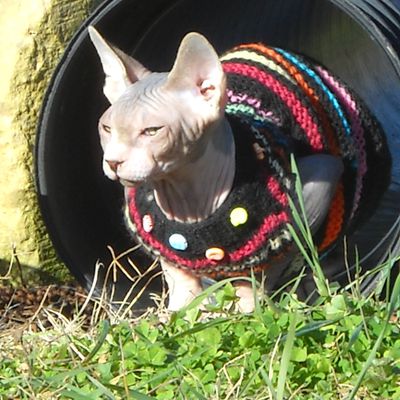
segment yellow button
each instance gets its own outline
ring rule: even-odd
[[[211,248],[207,249],[205,254],[207,259],[215,261],[220,261],[225,257],[225,253],[223,249],[214,247],[215,248]]]
[[[237,207],[232,210],[230,214],[230,220],[231,224],[235,227],[237,227],[246,223],[248,219],[248,214],[247,210],[242,207]]]

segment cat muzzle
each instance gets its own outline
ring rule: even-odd
[[[108,165],[113,172],[116,173],[118,169],[118,168],[121,164],[121,162],[115,161],[105,160]]]
[[[127,180],[122,178],[118,178],[119,182],[125,187],[135,187],[142,183],[144,182],[142,181],[135,181]]]

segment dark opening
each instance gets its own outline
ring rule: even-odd
[[[111,258],[106,245],[111,245],[117,253],[132,246],[123,224],[121,209],[123,197],[121,188],[103,176],[101,165],[101,150],[97,134],[97,120],[108,104],[102,93],[103,75],[97,55],[89,40],[86,27],[93,23],[105,38],[132,55],[153,71],[167,71],[171,66],[181,39],[188,31],[200,31],[221,52],[239,43],[259,41],[307,55],[327,67],[358,92],[381,123],[386,133],[393,160],[392,182],[379,207],[369,221],[349,238],[350,243],[364,242],[361,257],[374,250],[368,262],[371,266],[392,243],[393,235],[384,236],[395,226],[400,207],[400,150],[400,101],[399,22],[399,1],[315,0],[253,0],[249,2],[241,0],[179,0],[151,0],[146,2],[133,0],[105,1],[75,35],[55,73],[44,103],[37,137],[36,158],[36,179],[41,209],[52,240],[60,256],[77,279],[86,286],[91,286],[96,259],[107,265]],[[122,297],[130,282],[120,275],[118,286]],[[160,282],[155,280],[151,290],[159,290]],[[139,264],[148,265],[139,254]],[[332,254],[331,262],[339,255]]]

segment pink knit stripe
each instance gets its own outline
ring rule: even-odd
[[[318,150],[323,150],[323,145],[321,133],[319,132],[317,124],[313,120],[308,109],[302,105],[300,101],[293,92],[290,91],[275,78],[273,76],[262,71],[253,66],[236,63],[224,63],[223,68],[226,73],[233,73],[242,75],[256,80],[276,94],[283,100],[291,111],[295,119],[304,131],[313,149]]]
[[[136,188],[131,188],[128,195],[129,201],[129,213],[134,223],[139,234],[149,246],[158,251],[164,256],[177,264],[196,270],[214,265],[217,265],[221,263],[206,259],[188,260],[180,257],[148,233],[143,230],[142,219],[136,207],[135,202]],[[265,244],[267,236],[281,225],[288,222],[288,215],[284,210],[275,214],[272,214],[266,217],[257,233],[243,246],[232,253],[226,255],[226,258],[222,261],[227,261],[240,262],[242,259],[258,250]]]
[[[282,122],[278,116],[276,116],[274,112],[270,110],[267,110],[261,107],[261,102],[259,99],[255,98],[243,93],[236,93],[231,90],[227,90],[227,95],[229,99],[229,103],[234,104],[246,104],[255,109],[257,114],[262,118],[269,120],[278,125],[282,125]]]
[[[335,94],[341,103],[345,105],[351,123],[353,135],[357,144],[356,148],[360,151],[357,152],[358,163],[358,167],[356,181],[356,188],[351,216],[352,218],[358,206],[360,201],[363,185],[362,184],[362,180],[367,171],[367,161],[365,148],[366,146],[364,132],[356,103],[348,91],[338,83],[339,82],[322,67],[316,67],[316,68],[325,82]]]
[[[261,100],[254,97],[252,97],[245,93],[236,93],[232,90],[228,89],[227,94],[230,100],[235,103],[242,103],[244,102],[258,109],[261,108]]]
[[[278,181],[272,176],[270,176],[267,182],[267,186],[274,199],[278,201],[282,206],[287,206],[288,204],[288,199],[285,193],[282,191]]]

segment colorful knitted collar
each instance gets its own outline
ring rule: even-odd
[[[287,195],[291,185],[290,175],[288,165],[278,152],[270,133],[240,123],[236,121],[232,121],[236,147],[236,169],[233,187],[228,197],[219,209],[206,220],[196,223],[184,223],[168,220],[155,202],[152,190],[144,185],[136,189],[128,189],[126,193],[127,201],[127,209],[126,213],[128,224],[136,240],[140,243],[152,254],[196,273],[216,277],[248,274],[250,268],[256,271],[266,268],[291,243],[291,237],[286,226],[289,221],[289,211]]]
[[[259,44],[249,44],[236,47],[221,57],[228,82],[226,114],[241,123],[233,123],[238,154],[236,179],[233,190],[228,199],[213,216],[198,224],[182,224],[166,220],[156,205],[149,188],[129,189],[126,194],[127,199],[126,218],[136,241],[142,244],[150,253],[201,275],[221,276],[244,275],[251,268],[258,271],[282,260],[291,241],[285,226],[290,218],[287,200],[291,179],[288,163],[290,152],[297,157],[319,153],[331,154],[341,158],[344,165],[344,171],[325,222],[313,239],[321,253],[329,251],[343,235],[360,226],[365,218],[371,215],[389,181],[391,165],[384,134],[379,124],[359,97],[328,70],[298,55]]]

